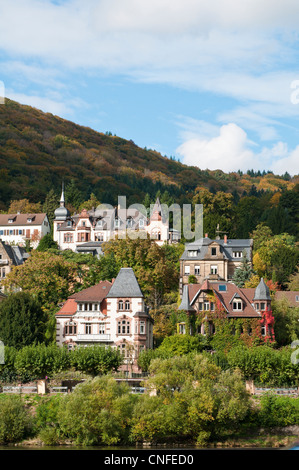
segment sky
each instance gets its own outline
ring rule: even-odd
[[[296,0],[129,0],[0,0],[0,95],[37,108],[101,132],[109,132],[125,139],[132,140],[140,147],[155,150],[168,157],[199,168],[228,172],[253,170],[272,171],[276,174],[299,175],[299,4]]]

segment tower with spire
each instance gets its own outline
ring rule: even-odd
[[[64,185],[64,183],[62,183],[62,190],[60,200],[60,206],[56,209],[54,213],[53,228],[53,238],[58,244],[59,246],[60,242],[59,238],[60,236],[59,229],[62,224],[70,217],[70,213],[68,209],[65,206]]]

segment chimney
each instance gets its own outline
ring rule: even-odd
[[[227,235],[224,235],[224,244],[227,244]]]

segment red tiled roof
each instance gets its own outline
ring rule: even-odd
[[[77,301],[88,301],[93,302],[91,301],[101,302],[107,295],[110,290],[112,283],[108,281],[100,281],[99,283],[93,286],[92,286],[70,296],[69,299],[73,299]]]
[[[76,313],[77,308],[77,304],[75,300],[73,299],[68,299],[63,305],[60,310],[55,314],[58,315],[72,315]]]
[[[224,282],[210,282],[206,280],[201,284],[189,284],[189,297],[191,302],[199,291],[204,291],[213,290],[216,296],[224,307],[227,312],[228,317],[260,317],[259,313],[256,311],[252,305],[255,289],[251,289],[239,288],[234,284],[230,282],[222,281]],[[236,296],[241,298],[243,302],[243,310],[239,312],[233,310],[233,304],[232,299]],[[218,285],[226,285],[226,291],[219,291]]]

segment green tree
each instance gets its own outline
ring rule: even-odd
[[[61,400],[57,415],[59,427],[64,436],[78,444],[89,445],[115,445],[121,443],[128,443],[129,424],[133,409],[137,396],[129,393],[129,388],[127,384],[118,384],[113,377],[106,376],[95,378],[77,386],[75,390]]]
[[[42,237],[36,249],[38,251],[46,251],[51,248],[58,249],[58,245],[57,242],[54,241],[52,235],[49,233]]]
[[[44,341],[44,337],[46,330],[47,316],[41,305],[33,295],[26,292],[16,292],[18,293],[11,294],[4,300],[0,304],[0,337],[5,345],[14,347],[19,349],[27,345],[36,344]]]
[[[244,287],[245,283],[250,279],[253,274],[253,270],[250,262],[247,257],[246,252],[243,252],[243,256],[241,265],[234,272],[232,280],[238,287]]]
[[[20,442],[23,438],[29,437],[33,429],[33,420],[23,400],[18,396],[7,396],[0,400],[0,444],[6,444]]]
[[[20,289],[35,296],[44,309],[49,313],[55,311],[59,302],[63,302],[73,293],[78,289],[77,274],[77,265],[64,259],[62,256],[49,251],[41,252],[34,250],[24,265],[17,266],[9,273],[3,283],[8,292],[14,292],[15,289]]]
[[[47,215],[52,229],[52,224],[55,216],[54,211],[58,208],[59,204],[59,198],[57,194],[55,192],[53,188],[48,192],[48,193],[45,199],[45,201],[42,208],[43,210]]]

